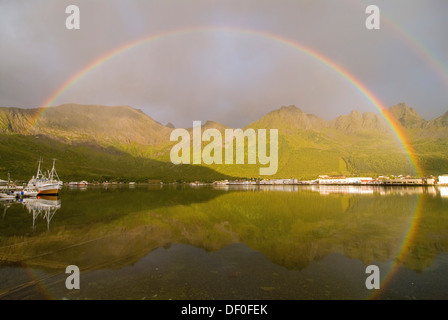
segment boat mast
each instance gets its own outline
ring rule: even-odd
[[[55,169],[55,161],[58,159],[53,159],[53,165],[50,175],[50,180],[53,181],[53,177],[56,176],[58,182],[59,180],[59,178],[57,173]]]
[[[36,180],[38,180],[41,176],[42,175],[40,167],[41,167],[41,165],[42,159],[38,160],[38,167],[36,175]]]

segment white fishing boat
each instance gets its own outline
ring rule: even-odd
[[[37,189],[34,185],[30,184],[29,184],[22,190],[21,195],[27,197],[36,197],[39,193]]]
[[[7,193],[14,192],[17,188],[17,186],[12,182],[10,178],[10,174],[8,172],[8,180],[0,180],[0,193],[5,194],[3,193]]]
[[[29,183],[37,189],[38,195],[58,195],[60,190],[62,189],[63,183],[59,178],[57,173],[55,169],[55,161],[54,159],[52,169],[48,172],[48,176],[44,175],[41,170],[41,161],[39,161],[38,169],[35,177],[32,178]]]
[[[8,172],[8,180],[0,180],[0,198],[7,199],[12,199],[16,198],[16,192],[17,186],[10,180],[10,176]]]
[[[0,198],[7,199],[15,199],[17,196],[15,192],[13,191],[11,191],[7,193],[0,193]]]

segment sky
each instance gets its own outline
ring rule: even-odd
[[[152,36],[164,35],[125,50],[92,68],[51,101],[52,106],[69,103],[108,105],[128,105],[141,110],[163,124],[170,122],[176,126],[191,127],[193,120],[212,120],[234,127],[243,127],[282,106],[293,105],[325,119],[332,119],[356,109],[363,112],[378,112],[374,105],[349,81],[322,61],[279,39],[298,44],[320,54],[355,78],[387,107],[404,102],[428,121],[448,112],[448,0],[402,0],[386,1],[340,0],[48,0],[0,0],[0,107],[39,108],[72,77],[98,59],[121,47]],[[365,25],[367,6],[372,4],[380,8],[380,30],[368,30]],[[77,5],[80,10],[80,30],[68,30],[65,23],[69,14],[65,13],[68,5]]]

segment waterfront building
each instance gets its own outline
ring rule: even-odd
[[[443,175],[439,176],[439,184],[448,185],[448,174]]]

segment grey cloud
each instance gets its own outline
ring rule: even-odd
[[[225,26],[266,32],[301,43],[319,52],[337,63],[362,82],[388,106],[404,101],[412,106],[427,119],[440,115],[448,109],[448,92],[444,77],[448,78],[448,41],[445,33],[448,29],[447,2],[439,0],[420,1],[375,1],[384,17],[381,30],[369,31],[364,28],[365,8],[371,2],[358,1],[216,0],[161,0],[157,1],[129,0],[40,1],[24,0],[3,0],[0,4],[0,106],[37,107],[68,79],[96,59],[116,48],[151,34],[197,26]],[[118,55],[87,74],[56,100],[55,105],[68,102],[113,105],[126,104],[142,109],[161,123],[172,122],[179,126],[189,126],[193,120],[215,120],[231,126],[243,126],[282,105],[294,104],[306,111],[328,119],[355,109],[374,112],[374,107],[354,86],[323,63],[279,41],[235,32],[210,32],[180,34],[142,45]],[[76,3],[81,9],[81,31],[65,30],[65,6]],[[396,29],[401,28],[423,46],[444,68],[437,70]]]

